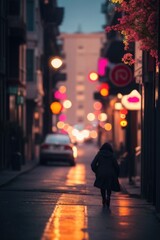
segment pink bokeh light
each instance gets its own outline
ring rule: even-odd
[[[61,114],[59,117],[59,121],[63,121],[62,122],[66,121],[66,115],[65,114]]]
[[[65,93],[61,93],[58,89],[57,91],[55,91],[54,95],[56,99],[63,100],[67,99],[66,98],[66,94]]]

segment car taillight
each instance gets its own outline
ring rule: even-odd
[[[47,144],[43,144],[42,146],[41,144],[41,149],[48,149],[49,147],[49,145]]]
[[[66,150],[72,150],[72,147],[67,145],[65,145],[64,148]]]
[[[77,152],[77,147],[75,146],[73,146],[73,154],[74,158],[77,158],[78,153]]]

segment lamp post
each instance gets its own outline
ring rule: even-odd
[[[50,104],[50,108],[52,113],[52,132],[55,128],[56,130],[57,121],[57,117],[61,112],[63,107],[61,103],[57,101],[55,101]]]
[[[56,83],[56,79],[55,77],[57,73],[61,67],[63,63],[62,59],[58,56],[54,56],[49,59],[49,94],[49,99],[50,109],[51,111],[49,113],[49,126],[50,130],[53,130],[53,126],[55,126],[57,121],[57,114],[59,114],[62,109],[59,102],[55,102],[54,99],[53,94],[52,96],[53,91],[52,91],[55,87]]]

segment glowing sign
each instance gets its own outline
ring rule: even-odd
[[[138,97],[129,97],[128,100],[128,102],[133,103],[138,103],[140,101]]]
[[[123,96],[121,100],[122,105],[127,109],[130,110],[140,110],[141,108],[141,97],[140,93],[136,90],[133,90],[130,94],[126,95]]]
[[[106,72],[106,68],[108,64],[108,59],[104,58],[99,58],[98,63],[98,73],[100,76],[104,76]]]

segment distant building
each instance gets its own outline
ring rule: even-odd
[[[91,82],[88,77],[90,72],[97,72],[97,65],[100,52],[105,36],[103,32],[91,33],[84,33],[78,32],[80,33],[69,34],[65,33],[61,34],[60,38],[62,41],[65,58],[65,67],[66,65],[65,71],[67,75],[67,80],[65,84],[67,91],[67,98],[72,102],[72,107],[65,112],[66,116],[66,122],[72,126],[77,125],[83,128],[91,123],[87,120],[87,115],[94,112],[93,103],[94,103],[93,94],[95,92],[96,86],[99,82]]]

